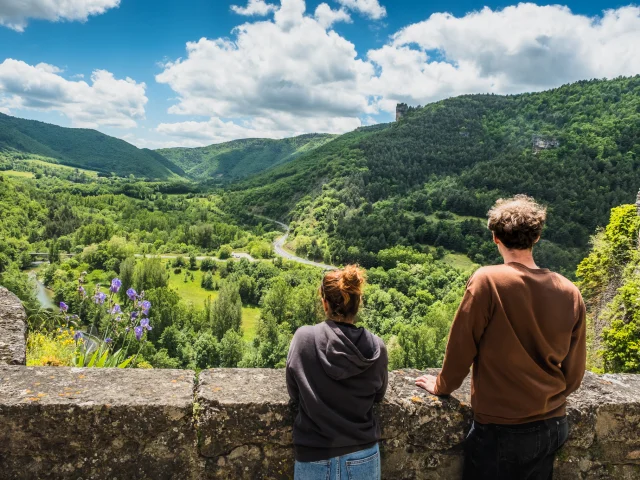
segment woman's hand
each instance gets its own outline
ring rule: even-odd
[[[436,385],[437,377],[430,375],[425,375],[415,379],[415,383],[417,386],[422,388],[434,395],[437,395],[436,390]]]

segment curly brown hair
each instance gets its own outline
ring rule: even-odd
[[[547,211],[545,207],[536,202],[533,198],[526,195],[517,195],[511,198],[498,200],[488,213],[488,227],[502,243],[506,248],[522,250],[531,249],[541,235],[546,219]]]

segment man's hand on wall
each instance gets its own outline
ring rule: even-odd
[[[436,383],[437,377],[430,375],[425,375],[416,379],[415,384],[420,387],[424,389],[433,395],[437,395],[436,390]]]

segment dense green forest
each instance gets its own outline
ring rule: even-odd
[[[219,180],[227,181],[241,179],[268,169],[277,165],[283,164],[332,140],[336,135],[320,134],[309,134],[280,140],[264,139],[245,139],[197,148],[173,148],[161,149],[157,152],[183,169],[189,177],[198,180]]]
[[[294,241],[297,236],[315,238],[314,256],[337,263],[358,262],[369,267],[375,264],[375,253],[396,244],[424,250],[426,245],[464,253],[477,263],[491,263],[498,259],[480,220],[497,197],[524,192],[549,205],[549,225],[538,253],[538,262],[571,276],[578,262],[586,255],[590,234],[606,222],[610,208],[633,199],[640,182],[640,76],[604,81],[583,81],[546,92],[507,96],[470,94],[414,109],[398,123],[365,128],[349,133],[287,164],[238,183],[225,200],[238,212],[250,210],[273,217],[292,221]]]
[[[95,130],[74,128],[65,128],[37,121],[21,119],[0,113],[0,151],[38,155],[49,159],[53,162],[84,169],[121,176],[135,175],[141,178],[154,179],[166,179],[170,177],[184,175],[183,170],[155,151],[138,148],[124,141],[101,133]]]

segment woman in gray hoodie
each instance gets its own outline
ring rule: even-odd
[[[287,385],[290,397],[299,407],[293,429],[293,440],[295,448],[295,480],[331,479],[372,480],[380,479],[379,426],[373,414],[373,403],[382,401],[387,387],[388,373],[388,360],[386,348],[382,340],[362,327],[358,327],[353,323],[360,307],[364,282],[363,272],[357,266],[348,266],[343,270],[333,271],[326,274],[319,289],[327,319],[322,324],[301,327],[295,334],[290,347],[286,370]]]

